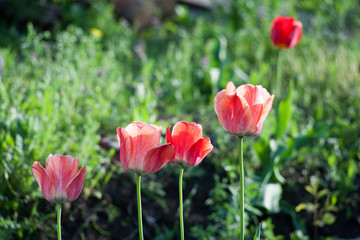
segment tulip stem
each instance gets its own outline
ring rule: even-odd
[[[141,199],[141,174],[136,174],[137,180],[136,178],[137,195],[137,199],[138,217],[138,221],[139,235],[139,239],[142,240],[144,239],[143,234],[142,216]]]
[[[239,162],[240,182],[240,240],[244,240],[245,232],[244,210],[244,175],[243,156],[243,136],[239,136]]]
[[[57,228],[58,240],[61,240],[61,209],[62,207],[61,203],[57,203],[59,204],[56,204],[57,218]]]
[[[181,240],[184,240],[184,228],[183,211],[183,197],[182,186],[183,178],[184,166],[181,166],[179,177],[179,203],[180,221],[180,226]]]
[[[276,89],[275,93],[279,103],[281,99],[281,67],[281,50],[279,49],[277,54],[277,58],[276,75]]]

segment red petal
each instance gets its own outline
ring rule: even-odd
[[[173,144],[173,142],[170,130],[171,126],[168,126],[166,133],[166,143],[169,143]]]
[[[203,160],[206,155],[212,151],[213,147],[209,138],[201,138],[193,145],[191,147],[186,154],[186,157],[187,165],[193,166],[197,165]]]
[[[184,121],[178,121],[174,126],[172,130],[172,138],[174,147],[175,155],[175,159],[179,160],[180,159],[185,159],[185,155],[188,150],[198,139],[202,137],[202,129],[201,125],[194,123],[188,123]]]
[[[241,135],[247,132],[251,126],[252,122],[252,117],[249,105],[248,104],[245,99],[241,96],[236,95],[234,90],[233,94],[229,93],[228,88],[227,90],[223,90],[219,92],[216,96],[214,100],[214,108],[220,123],[224,128],[224,129],[233,134],[237,135]]]
[[[126,170],[128,170],[129,166],[129,161],[131,160],[132,146],[131,141],[128,134],[127,134],[126,130],[120,127],[118,129],[117,127],[117,132],[118,140],[120,148],[120,160],[122,167]]]
[[[48,174],[54,185],[55,197],[58,198],[66,198],[66,187],[74,176],[75,176],[78,171],[79,160],[68,155],[67,156],[55,155],[50,155],[46,162],[46,171]]]
[[[172,144],[162,144],[164,145],[160,145],[153,148],[147,153],[143,162],[143,165],[139,170],[144,173],[153,173],[159,170],[167,163],[173,160],[174,158],[174,148]]]
[[[41,189],[42,193],[46,200],[51,201],[53,200],[54,196],[54,188],[50,178],[45,169],[45,168],[42,167],[38,161],[35,161],[32,166],[32,172]]]
[[[66,192],[67,198],[66,196],[67,201],[72,201],[76,200],[79,196],[82,190],[86,176],[86,168],[84,165],[71,180],[66,188]]]

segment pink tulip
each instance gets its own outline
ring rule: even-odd
[[[180,121],[173,126],[172,133],[170,133],[170,125],[168,128],[166,134],[166,142],[174,145],[175,156],[173,162],[177,164],[183,165],[194,166],[199,164],[208,153],[212,151],[213,147],[209,138],[202,138],[202,129],[201,125],[194,123],[189,123],[182,121]]]
[[[255,136],[259,134],[262,128],[264,121],[271,109],[274,97],[274,95],[270,95],[267,90],[260,85],[255,86],[248,84],[240,86],[236,89],[233,83],[229,82],[226,88],[218,93],[215,98],[214,103],[215,111],[220,122],[224,129],[232,134],[240,136]]]
[[[153,173],[161,169],[165,164],[173,159],[174,155],[174,147],[170,144],[165,144],[159,145],[161,134],[161,127],[150,124],[146,124],[145,122],[133,122],[125,128],[117,127],[117,132],[120,148],[120,160],[122,167],[126,170],[132,171],[139,174],[146,173]]]
[[[50,155],[47,159],[45,168],[42,167],[38,161],[35,161],[32,166],[32,171],[34,176],[37,181],[46,200],[53,202],[60,203],[66,201],[72,201],[76,200],[79,196],[82,190],[84,183],[86,175],[86,169],[84,165],[81,169],[78,169],[79,165],[79,161],[78,158],[73,158],[72,156]]]
[[[274,45],[279,48],[292,48],[296,46],[300,40],[302,36],[302,23],[290,17],[277,16],[273,21],[272,23],[271,30],[271,38]]]

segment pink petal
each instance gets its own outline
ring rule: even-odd
[[[264,122],[272,107],[272,104],[274,99],[274,95],[271,95],[270,99],[269,97],[268,99],[264,105],[263,111],[262,111],[260,119],[256,127],[256,130],[253,136],[255,136],[259,134],[262,128]]]
[[[50,155],[47,160],[45,169],[54,185],[55,190],[55,198],[66,198],[66,187],[74,176],[75,176],[78,171],[79,160],[68,155],[67,156],[55,155]]]
[[[86,168],[87,167],[83,166],[72,179],[69,183],[66,188],[67,201],[72,201],[76,200],[79,196],[82,190],[86,176]]]
[[[245,99],[241,96],[236,95],[234,90],[234,94],[230,94],[225,90],[221,90],[216,96],[214,100],[214,108],[220,123],[224,128],[226,130],[232,134],[241,135],[245,133],[250,129],[252,122],[252,117],[249,105],[248,104]]]
[[[120,127],[116,129],[118,130],[117,131],[118,140],[120,147],[120,160],[122,167],[126,170],[130,169],[129,168],[129,162],[131,161],[132,157],[132,144],[130,138],[125,129],[124,129]]]
[[[144,173],[153,173],[159,170],[167,163],[173,160],[174,158],[174,148],[172,144],[163,144],[153,148],[147,153],[143,162],[143,165],[139,170]]]
[[[261,114],[263,110],[263,103],[264,105],[262,86],[258,85],[259,86],[255,86],[248,84],[244,85],[241,85],[237,90],[237,94],[243,96],[246,100],[249,105],[251,111],[252,117],[252,123],[248,133],[245,135],[252,135],[254,131],[255,132],[257,124],[261,116]]]
[[[192,166],[198,165],[204,158],[206,155],[212,151],[213,147],[209,138],[201,138],[194,144],[191,147],[186,154],[186,164]]]
[[[172,130],[172,138],[175,151],[175,159],[184,159],[187,151],[198,139],[202,137],[202,129],[201,125],[194,123],[188,123],[184,121],[178,121],[174,126]]]
[[[131,143],[131,159],[129,159],[128,164],[129,169],[133,168],[137,168],[141,166],[147,152],[151,149],[159,144],[161,136],[161,129],[160,127],[142,122],[133,122],[128,125],[125,129],[129,136]]]
[[[46,200],[51,201],[53,200],[54,196],[54,188],[50,178],[45,169],[45,168],[42,167],[38,161],[35,161],[32,166],[32,172],[41,189],[42,193]]]

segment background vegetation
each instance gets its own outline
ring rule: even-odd
[[[225,132],[217,120],[213,107],[214,95],[231,81],[238,85],[246,83],[259,84],[274,92],[277,50],[272,46],[269,35],[272,19],[278,15],[291,15],[303,22],[304,30],[302,41],[294,49],[283,51],[281,57],[284,97],[281,103],[280,113],[283,121],[276,123],[275,110],[270,113],[259,136],[245,139],[246,205],[246,217],[249,240],[254,234],[258,223],[262,222],[262,239],[271,239],[327,239],[347,238],[360,236],[360,177],[359,173],[360,151],[359,99],[360,93],[360,3],[351,0],[261,1],[234,1],[229,5],[216,11],[195,10],[183,5],[178,5],[174,16],[138,33],[124,18],[115,17],[112,4],[100,0],[88,2],[52,1],[62,14],[62,18],[49,25],[40,24],[36,15],[44,2],[39,0],[33,5],[20,4],[9,7],[0,22],[0,239],[55,239],[55,207],[44,199],[31,172],[31,164],[37,160],[44,164],[48,154],[69,154],[78,157],[87,168],[87,178],[81,198],[70,204],[66,204],[63,213],[64,239],[137,239],[135,188],[133,176],[123,171],[119,162],[115,132],[118,126],[124,127],[132,121],[145,121],[163,126],[163,131],[180,120],[193,121],[202,124],[205,136],[210,137],[215,148],[199,167],[185,170],[185,223],[187,239],[236,239],[238,199],[237,148],[235,137]],[[157,173],[143,177],[143,199],[145,238],[158,239],[178,239],[177,207],[177,167],[169,165]]]

